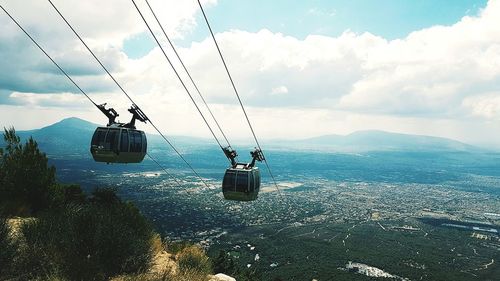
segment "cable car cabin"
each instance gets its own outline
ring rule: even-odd
[[[250,167],[246,164],[242,164],[238,163],[235,167],[228,168],[225,173],[222,185],[223,194],[225,199],[229,200],[244,201],[251,201],[256,200],[260,189],[260,184],[261,180],[260,173],[258,167]]]
[[[146,155],[147,145],[147,141],[145,133],[143,131],[122,127],[98,127],[95,131],[91,143],[91,148],[90,150],[95,161],[99,162],[114,163],[138,163],[142,161]]]

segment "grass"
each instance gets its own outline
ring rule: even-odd
[[[177,255],[177,259],[179,267],[180,272],[188,274],[193,273],[201,273],[206,275],[211,272],[211,263],[208,257],[203,249],[196,245],[192,245],[185,248],[180,251]]]

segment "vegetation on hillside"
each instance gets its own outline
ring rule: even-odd
[[[165,248],[158,235],[154,233],[152,226],[132,203],[122,201],[117,195],[114,189],[106,188],[97,189],[89,196],[85,195],[79,186],[62,184],[56,181],[56,171],[53,166],[49,166],[47,156],[39,150],[36,140],[30,138],[23,144],[13,128],[5,130],[4,137],[6,147],[0,151],[0,279],[45,280],[49,279],[64,280],[107,280],[116,275],[136,276],[147,271],[150,266],[153,255]],[[173,275],[168,271],[158,278],[162,280],[182,280],[197,276],[203,281],[211,271],[211,264],[203,250],[194,246],[186,246],[178,251],[179,273]],[[18,226],[9,225],[7,218],[24,217],[16,220],[23,222]]]
[[[24,224],[21,229],[22,234],[25,240],[25,251],[28,255],[24,256],[20,265],[24,268],[30,268],[35,275],[44,275],[57,273],[72,280],[104,280],[119,274],[138,272],[147,268],[151,257],[150,241],[153,233],[151,227],[134,206],[129,203],[124,203],[119,200],[111,201],[99,198],[102,192],[98,189],[88,201],[82,204],[70,204],[43,212],[37,219]]]

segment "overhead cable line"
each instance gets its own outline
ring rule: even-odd
[[[165,168],[155,159],[148,153],[146,153],[148,157],[162,169],[167,175],[168,176],[174,180],[181,189],[182,187],[182,185],[181,184],[176,177],[175,177]]]
[[[51,0],[47,0],[68,26],[92,55],[99,64],[103,69],[119,88],[133,104],[137,105],[109,71],[100,60],[88,46],[72,26],[66,19],[53,3]],[[203,183],[207,188],[210,188],[206,182],[196,171],[192,166],[175,147],[165,136],[148,117],[148,120],[151,125],[169,145],[175,152],[191,170]]]
[[[132,4],[133,3],[141,18],[147,27],[156,42],[164,56],[167,60],[183,87],[193,103],[200,115],[209,129],[212,135],[218,144],[220,148],[224,151],[224,149],[205,117],[198,106],[190,92],[180,76],[178,72],[164,50],[156,36],[147,22],[134,0],[132,0]]]
[[[197,0],[208,28],[212,37],[216,47],[225,69],[238,100],[247,122],[249,126],[254,139],[259,149],[262,153],[264,155],[264,152],[262,150],[250,121],[246,111],[244,107],[234,82],[227,65],[225,61],[221,51],[211,27],[200,0]],[[274,176],[271,171],[269,164],[264,156],[264,161],[264,162],[276,188],[281,196],[281,192],[278,186]]]
[[[40,46],[37,42],[8,12],[0,5],[0,7],[10,18],[27,36],[45,55],[72,83],[89,101],[97,107],[99,106],[92,100],[92,99],[71,77],[45,50]],[[156,160],[149,154],[148,155],[152,161],[156,163],[163,171],[165,171],[168,176],[175,180],[179,187],[182,187],[179,181],[171,174]]]
[[[195,89],[205,105],[211,116],[225,140],[229,147],[230,146],[231,146],[229,141],[209,106],[201,93],[198,87],[194,81],[187,68],[183,62],[174,45],[165,31],[163,26],[160,22],[155,13],[148,0],[145,0],[150,10],[156,21],[160,27],[164,35],[169,43],[171,47],[189,78]]]
[[[0,5],[0,7],[10,18],[27,36],[51,61],[68,79],[72,82],[85,97],[97,107],[98,106],[83,89],[79,87],[79,86],[67,73],[64,69],[59,66],[46,51],[42,48],[26,30],[8,13],[3,6]]]

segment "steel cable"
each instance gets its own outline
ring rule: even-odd
[[[206,119],[194,99],[190,92],[177,71],[173,65],[173,64],[167,55],[156,36],[147,22],[142,13],[136,4],[134,0],[132,0],[132,4],[133,3],[141,18],[147,27],[154,39],[158,45],[161,51],[171,67],[191,100],[202,118],[209,129],[212,135],[218,144],[220,148],[224,151],[223,147]]]
[[[201,4],[200,0],[197,0],[208,28],[212,37],[216,47],[225,69],[238,100],[247,122],[249,126],[254,139],[259,149],[264,157],[264,162],[270,175],[279,194],[282,196],[281,191],[278,186],[274,176],[271,171],[270,167],[265,157],[263,150],[262,150],[248,116],[234,82],[229,70],[216,39],[209,22],[202,5]]]
[[[10,18],[24,33],[45,55],[72,83],[89,101],[97,107],[97,105],[92,99],[71,77],[45,50],[40,46],[37,42],[5,9],[0,4],[0,7]],[[171,174],[155,159],[149,154],[147,154],[151,159],[154,162],[164,171],[166,172],[168,176],[175,180],[179,187],[182,187],[179,181]]]
[[[109,71],[100,60],[88,46],[72,26],[66,19],[53,3],[51,0],[48,1],[59,15],[78,38],[95,59],[103,69],[119,88],[133,104],[137,105]],[[203,183],[207,188],[210,188],[206,182],[196,171],[175,147],[163,134],[146,115],[147,119],[152,126],[169,145],[183,161],[191,170]]]
[[[217,126],[220,132],[228,145],[228,146],[232,146],[231,145],[226,135],[222,129],[219,123],[215,117],[212,111],[204,98],[195,82],[194,81],[190,73],[184,63],[173,44],[156,15],[148,0],[145,0],[151,12],[162,31],[168,42],[182,66],[185,71],[198,94],[205,105],[210,114]]]

